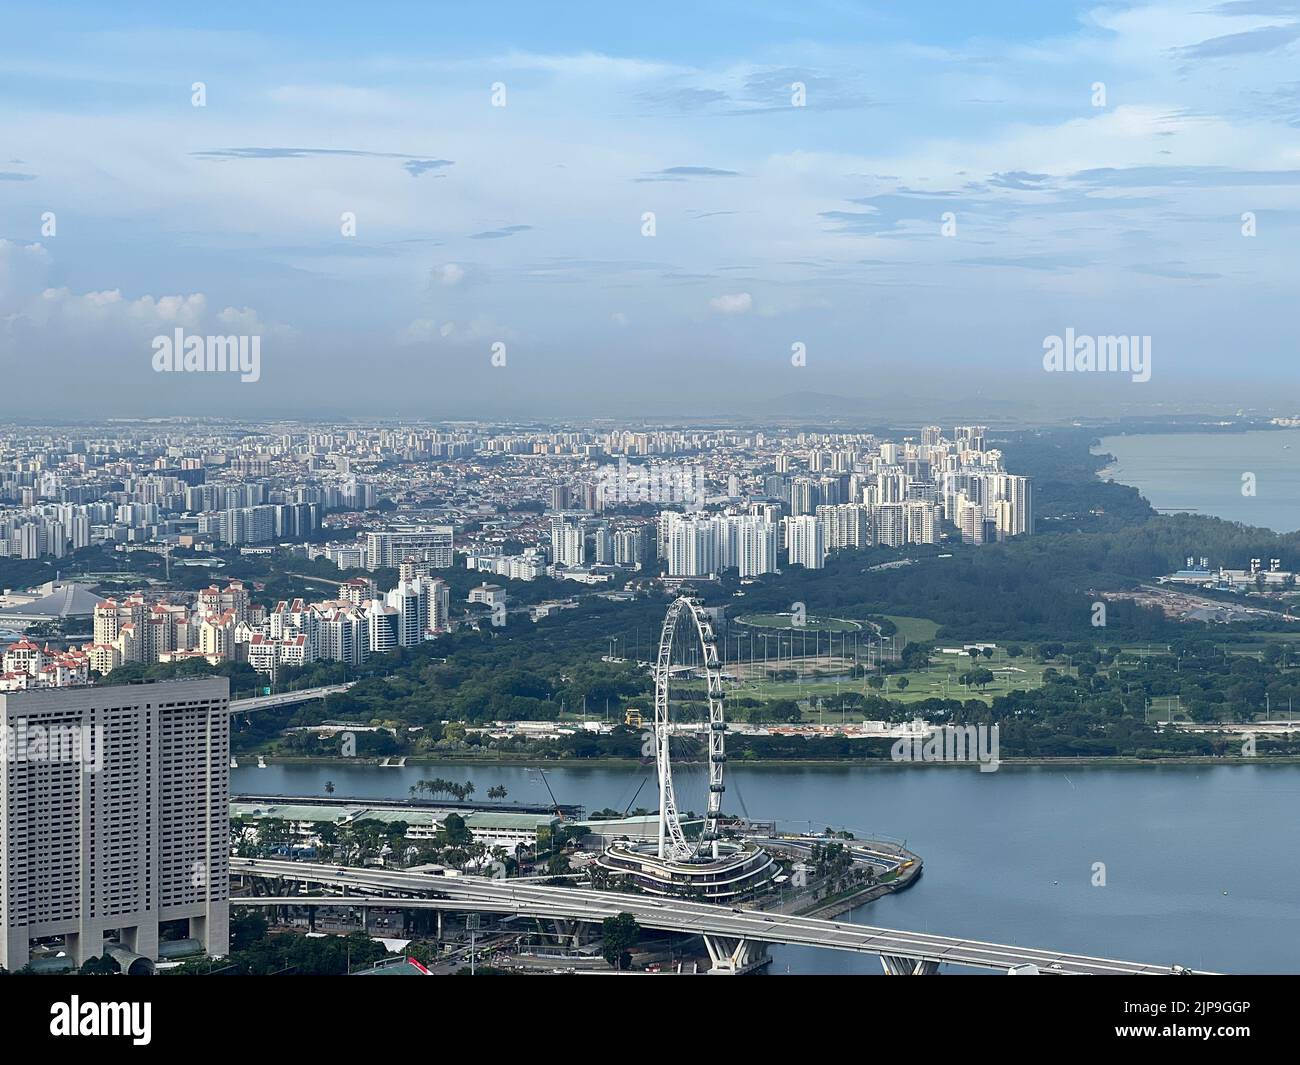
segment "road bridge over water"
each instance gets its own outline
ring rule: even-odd
[[[273,895],[231,898],[232,906],[343,906],[515,914],[557,921],[563,931],[575,922],[596,923],[623,912],[630,913],[643,928],[702,936],[714,964],[713,972],[742,973],[765,965],[767,944],[794,944],[880,956],[886,973],[916,975],[936,973],[942,963],[1008,972],[1015,966],[1033,966],[1044,975],[1167,975],[1180,970],[1170,964],[1149,964],[828,920],[643,895],[554,886],[526,879],[499,879],[470,876],[447,877],[399,870],[349,868],[281,860],[232,858],[231,876],[271,881],[275,886]],[[299,885],[318,890],[297,892]]]

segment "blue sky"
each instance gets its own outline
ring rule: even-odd
[[[1300,238],[1300,2],[1252,0],[1146,3],[660,3],[635,14],[616,4],[230,4],[167,10],[157,4],[8,4],[0,47],[0,364],[8,363],[0,414],[342,413],[444,416],[846,411],[1040,418],[1110,411],[1300,404],[1293,325]],[[178,326],[196,333],[262,336],[262,377],[257,383],[152,372],[149,340]],[[1043,373],[1042,341],[1065,332],[1152,336],[1152,381]],[[192,83],[204,83],[207,106],[192,107]],[[807,365],[791,366],[792,344],[805,345]],[[492,366],[492,344],[505,344],[506,365]]]

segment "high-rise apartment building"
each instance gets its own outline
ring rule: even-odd
[[[720,571],[719,539],[712,519],[701,516],[687,516],[673,512],[664,512],[661,518],[666,518],[668,523],[668,575],[673,576],[714,576]]]
[[[12,972],[27,964],[34,940],[63,936],[67,953],[76,964],[103,953],[108,938],[145,957],[158,957],[159,923],[182,919],[212,957],[224,955],[228,948],[229,851],[229,691],[227,679],[214,677],[107,687],[49,689],[0,695],[0,719],[7,747],[0,761],[0,965]]]
[[[872,528],[870,508],[862,504],[843,504],[818,506],[816,515],[823,528],[823,536],[827,550],[856,549],[872,546]]]
[[[779,527],[777,523],[755,516],[749,516],[733,519],[736,525],[736,553],[733,564],[738,568],[740,577],[750,577],[776,572],[778,563]]]
[[[551,551],[552,561],[557,565],[572,567],[581,567],[586,564],[585,533],[582,524],[572,524],[559,520],[553,520],[551,524]]]
[[[903,503],[903,509],[906,526],[906,538],[908,543],[917,544],[938,544],[939,530],[938,508],[934,503],[918,500],[909,500]]]
[[[875,540],[878,545],[888,547],[901,547],[907,543],[907,526],[904,505],[900,503],[886,503],[875,508]]]
[[[640,568],[646,559],[645,535],[641,529],[627,529],[618,531],[614,535],[614,560],[617,565],[635,567]]]
[[[807,515],[793,517],[787,520],[787,542],[790,564],[801,565],[809,569],[819,569],[823,567],[826,553],[823,525],[815,516]]]
[[[386,604],[398,613],[398,645],[404,647],[418,646],[423,640],[425,633],[429,628],[430,607],[429,598],[430,585],[425,579],[417,577],[411,580],[401,580],[397,587],[387,593]]]
[[[1027,477],[1008,474],[992,474],[987,479],[989,488],[987,500],[990,512],[997,521],[999,539],[1022,534],[1032,534],[1034,530],[1034,520],[1031,482]],[[1005,502],[1006,507],[998,507]]]
[[[384,567],[395,567],[408,558],[412,557],[431,562],[434,568],[444,569],[451,568],[454,562],[453,539],[453,526],[430,526],[426,527],[403,527],[381,532],[370,532],[366,534],[366,568],[372,571]]]

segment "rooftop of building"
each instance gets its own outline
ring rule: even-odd
[[[51,593],[24,605],[0,608],[0,616],[41,617],[57,618],[70,617],[89,617],[93,615],[96,606],[103,602],[102,598],[91,593],[85,585],[73,582],[55,586]]]
[[[430,826],[440,825],[451,813],[461,816],[471,831],[530,831],[551,825],[559,819],[555,815],[498,811],[468,810],[445,807],[374,807],[362,804],[344,806],[306,803],[278,803],[231,801],[230,806],[231,817],[258,819],[278,818],[291,821],[312,822],[352,823],[364,820],[374,820],[386,824],[401,822],[411,825]]]
[[[366,975],[379,976],[411,976],[432,975],[428,969],[416,959],[409,957],[405,957],[397,959],[379,961],[372,967],[349,974],[356,976]]]

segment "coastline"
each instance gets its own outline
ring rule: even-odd
[[[1266,531],[1280,538],[1298,534],[1294,516],[1297,488],[1291,456],[1300,454],[1300,427],[1261,425],[1245,427],[1198,426],[1194,428],[1143,427],[1138,431],[1100,431],[1088,451],[1093,458],[1106,463],[1095,471],[1095,479],[1135,489],[1158,513],[1184,513],[1231,522]],[[1267,507],[1243,505],[1242,500],[1254,497],[1241,491],[1240,472],[1251,471],[1283,493],[1266,497]],[[1194,437],[1217,438],[1218,446],[1206,450],[1196,465],[1198,474],[1189,480],[1189,456],[1199,455]],[[1288,438],[1281,451],[1259,439],[1264,436]],[[1125,449],[1122,440],[1150,441]]]

